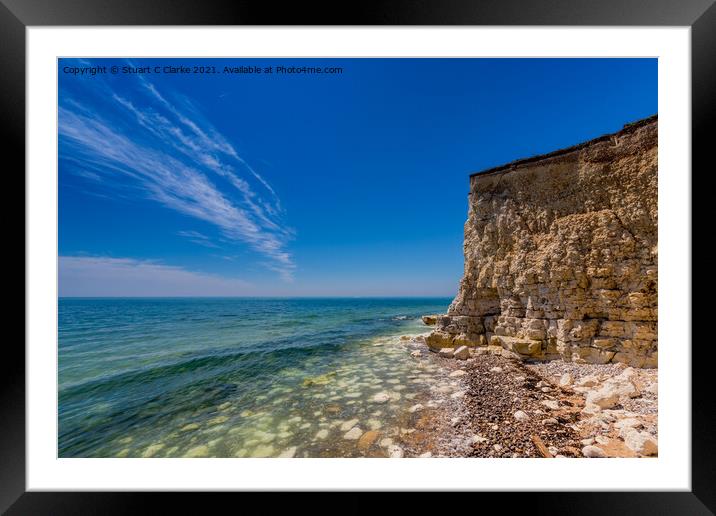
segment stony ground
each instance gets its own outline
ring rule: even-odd
[[[476,457],[624,457],[653,456],[657,455],[657,409],[658,395],[657,370],[628,368],[618,364],[597,365],[568,363],[560,361],[529,364],[499,355],[478,354],[464,361],[440,357],[431,353],[429,357],[450,373],[452,391],[438,404],[421,410],[412,430],[400,438],[407,456]]]
[[[526,368],[522,363],[494,355],[481,355],[464,362],[451,361],[455,367],[466,372],[462,377],[466,390],[461,409],[451,422],[456,436],[442,441],[441,456],[493,457],[514,457],[579,456],[581,436],[568,425],[576,421],[576,412],[567,400],[557,401],[559,397],[553,388],[538,375]],[[558,414],[546,405],[562,408]]]

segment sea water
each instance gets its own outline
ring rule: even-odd
[[[429,332],[419,316],[446,312],[450,298],[320,299],[178,298],[91,299],[63,298],[59,300],[58,399],[58,453],[60,457],[322,457],[361,456],[366,454],[349,435],[375,430],[382,437],[397,436],[410,423],[410,408],[435,388],[437,366],[426,358],[416,359],[400,336]]]

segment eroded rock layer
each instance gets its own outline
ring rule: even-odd
[[[464,255],[465,267],[459,290],[446,315],[438,317],[435,331],[426,339],[431,348],[487,346],[490,350],[525,358],[565,360],[596,363],[622,362],[639,367],[657,367],[657,118],[653,117],[625,126],[623,130],[568,149],[514,163],[471,176],[468,219],[465,225]]]

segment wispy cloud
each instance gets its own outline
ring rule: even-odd
[[[255,290],[251,284],[240,279],[227,278],[215,275],[191,271],[180,267],[163,264],[158,262],[128,258],[116,258],[85,256],[59,256],[59,295],[73,297],[97,297],[101,296],[116,297],[167,296],[232,296],[255,295]]]
[[[177,232],[178,235],[187,238],[191,241],[195,243],[207,247],[214,248],[218,248],[221,246],[216,245],[209,237],[199,232],[191,230],[185,230]]]
[[[286,280],[291,281],[295,265],[286,245],[294,237],[294,231],[284,223],[281,202],[272,186],[244,160],[226,138],[209,123],[189,99],[176,95],[177,103],[172,103],[151,83],[140,77],[135,91],[118,94],[104,83],[103,105],[87,107],[69,95],[64,95],[59,111],[59,131],[61,143],[73,154],[73,160],[81,162],[84,171],[110,188],[137,188],[147,197],[171,209],[215,226],[226,239],[245,244],[264,257],[262,262]],[[182,234],[207,248],[213,246],[210,237]],[[134,98],[126,98],[133,92]]]

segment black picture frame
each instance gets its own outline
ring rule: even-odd
[[[459,0],[332,3],[328,5],[295,3],[279,6],[270,1],[114,0],[0,0],[0,100],[2,107],[2,140],[5,144],[4,163],[11,157],[16,166],[6,168],[8,176],[25,167],[25,29],[30,26],[134,25],[513,25],[640,26],[690,26],[692,39],[692,166],[706,173],[711,144],[709,128],[714,126],[716,82],[716,7],[713,0],[562,0],[540,1],[495,0],[481,1]],[[225,494],[208,501],[206,496],[183,494],[91,493],[49,493],[25,492],[25,353],[17,340],[6,339],[0,369],[0,510],[12,514],[118,514],[144,512],[150,503],[168,504],[167,497],[178,500],[178,512],[209,512],[213,503],[222,504],[234,494]],[[710,422],[715,412],[713,390],[709,383],[709,342],[692,346],[692,492],[588,493],[510,493],[509,506],[528,505],[531,514],[713,514],[716,509],[716,450]],[[343,511],[366,512],[370,505],[358,499],[354,502],[341,501]],[[403,512],[424,507],[423,496],[404,501]],[[477,506],[493,495],[485,494],[471,502]],[[688,346],[693,337],[686,334],[679,345]],[[17,219],[17,207],[13,215],[6,209],[8,221]],[[692,172],[684,170],[684,179],[691,184]],[[25,189],[24,179],[16,192]]]

